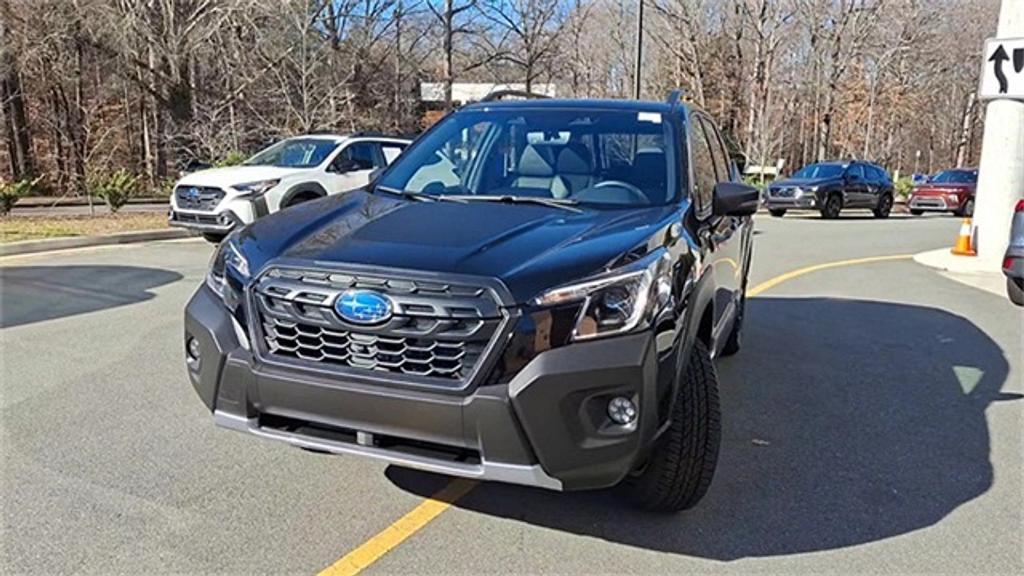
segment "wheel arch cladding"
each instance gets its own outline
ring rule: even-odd
[[[327,196],[327,192],[320,184],[313,182],[306,182],[295,186],[287,191],[280,204],[281,207],[288,207],[298,198],[305,198],[308,200]]]

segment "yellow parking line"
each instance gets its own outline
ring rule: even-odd
[[[754,297],[788,280],[814,272],[827,269],[863,264],[879,262],[911,259],[913,255],[888,255],[862,258],[831,262],[809,266],[788,272],[770,279],[755,286],[747,292],[748,297]]]
[[[386,554],[446,510],[456,501],[468,493],[477,485],[477,481],[462,479],[453,479],[442,489],[424,501],[411,511],[376,535],[319,573],[319,576],[351,576],[357,574]]]
[[[405,515],[325,569],[320,572],[318,576],[354,576],[371,565],[440,515],[458,500],[473,490],[478,483],[472,480],[460,479],[453,479],[446,486]],[[891,255],[847,260],[814,265],[794,270],[770,279],[757,285],[748,291],[748,297],[754,297],[784,282],[803,275],[826,269],[877,262],[911,259],[913,255]]]

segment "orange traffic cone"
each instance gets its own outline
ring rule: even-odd
[[[956,240],[955,246],[951,250],[952,254],[966,256],[976,256],[972,240],[972,219],[968,217],[963,219],[962,225]]]

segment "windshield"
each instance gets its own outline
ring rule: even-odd
[[[792,176],[793,178],[804,179],[811,179],[832,178],[841,176],[845,170],[845,166],[834,164],[813,164],[804,167]]]
[[[933,183],[963,183],[965,184],[976,183],[977,179],[977,171],[955,170],[947,170],[939,173],[928,182]]]
[[[263,150],[243,163],[244,165],[255,166],[270,166],[296,168],[309,168],[321,164],[338,145],[335,141],[319,138],[298,138],[281,141]]]
[[[437,196],[449,196],[472,200],[474,196],[513,199],[534,199],[608,207],[663,205],[676,199],[674,134],[660,113],[534,108],[497,111],[465,111],[450,115],[399,158],[378,183],[381,189]]]

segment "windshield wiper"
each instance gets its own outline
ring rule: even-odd
[[[582,213],[583,211],[575,206],[579,204],[578,200],[523,196],[503,195],[460,195],[452,198],[456,198],[462,201],[473,201],[530,204],[535,204],[564,210],[576,213]]]
[[[462,203],[466,201],[459,199],[444,195],[438,195],[399,189],[386,186],[379,185],[374,187],[374,191],[379,190],[391,194],[397,195],[407,199],[422,201],[448,201]]]

